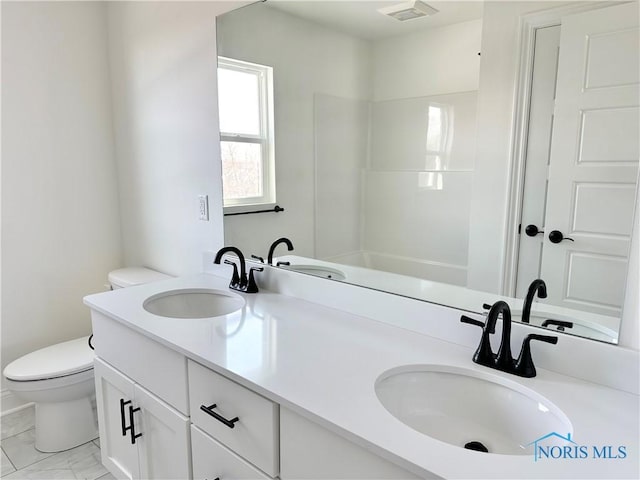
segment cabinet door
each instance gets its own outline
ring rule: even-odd
[[[122,374],[101,360],[96,358],[94,362],[94,370],[96,386],[96,392],[102,463],[114,476],[120,479],[132,479],[139,478],[138,459],[137,449],[132,445],[128,434],[122,432],[128,424],[128,407],[132,405],[132,401],[134,397],[134,383]]]
[[[138,455],[140,467],[140,476],[144,479],[191,479],[190,445],[189,436],[189,419],[178,412],[163,401],[139,385],[135,385],[135,406],[140,409],[134,413],[134,424],[136,433],[142,435],[134,440],[138,448]]]

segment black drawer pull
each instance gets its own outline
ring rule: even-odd
[[[224,424],[228,427],[233,429],[235,425],[234,425],[239,419],[237,416],[230,420],[223,417],[217,413],[212,410],[218,406],[215,404],[209,406],[201,405],[200,408],[201,410],[213,417],[217,420]]]
[[[126,435],[128,428],[126,427],[125,414],[125,406],[131,403],[131,401],[125,401],[125,400],[121,398],[120,400],[120,404],[121,424],[122,436],[126,436]]]

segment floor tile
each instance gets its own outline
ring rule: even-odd
[[[12,472],[15,471],[15,468],[11,463],[8,458],[5,454],[4,451],[0,451],[0,460],[1,458],[0,467],[0,477],[3,477]]]
[[[2,440],[2,448],[14,466],[19,470],[34,463],[54,455],[54,453],[43,453],[35,449],[35,430],[33,429]]]
[[[111,473],[107,473],[107,474],[99,478],[98,480],[117,480]]]
[[[106,475],[109,472],[101,465],[100,450],[92,441],[73,449],[55,454],[52,456],[6,476],[5,479],[37,479],[41,480],[74,479],[95,480]]]
[[[0,418],[0,437],[4,439],[26,431],[34,428],[35,424],[35,409],[33,405],[10,414],[4,415]]]

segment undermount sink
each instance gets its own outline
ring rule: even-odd
[[[517,383],[496,375],[454,367],[430,365],[418,365],[395,368],[384,373],[376,380],[375,391],[382,405],[396,418],[413,429],[438,440],[463,448],[483,451],[482,446],[490,453],[512,455],[532,455],[534,441],[552,432],[565,436],[573,433],[573,427],[565,414],[549,401],[532,390]],[[555,435],[544,441],[550,445],[562,440]]]
[[[346,279],[345,275],[339,270],[328,267],[321,266],[315,265],[290,265],[288,266],[283,266],[283,268],[301,273],[307,274],[329,279],[337,280],[341,280],[341,281]]]
[[[226,292],[210,289],[179,289],[164,292],[151,296],[144,301],[143,308],[148,312],[159,316],[184,319],[189,318],[201,318],[212,317],[229,314],[244,307],[245,301],[242,297]]]

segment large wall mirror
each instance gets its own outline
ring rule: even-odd
[[[547,299],[536,298],[530,323],[615,344],[623,305],[637,189],[638,165],[638,29],[601,21],[595,22],[588,11],[569,12],[560,24],[536,28],[525,70],[527,97],[522,113],[523,134],[518,152],[503,154],[513,172],[511,185],[478,184],[478,179],[489,175],[477,158],[479,109],[488,107],[479,102],[483,28],[490,6],[481,2],[429,2],[435,13],[419,3],[417,11],[394,13],[396,17],[418,17],[403,21],[381,10],[401,3],[384,1],[268,1],[240,8],[218,18],[218,55],[248,74],[266,67],[269,86],[255,80],[255,94],[237,94],[245,100],[229,111],[245,110],[248,96],[268,110],[254,115],[254,133],[222,132],[223,154],[255,181],[256,170],[265,169],[265,185],[275,186],[275,199],[253,210],[284,208],[282,212],[247,214],[247,209],[225,208],[225,242],[266,259],[270,243],[283,235],[295,244],[293,253],[280,245],[275,253],[286,268],[482,313],[484,304],[507,298],[518,320],[531,282],[540,277],[547,283]],[[473,209],[492,188],[510,192],[511,202],[483,215],[509,225],[503,252],[512,273],[501,288],[468,281],[482,276],[476,260],[494,239],[480,229]],[[273,163],[261,164],[249,150],[272,156]],[[599,30],[587,47],[579,40],[595,28]],[[251,84],[237,78],[224,88]],[[588,70],[579,61],[588,57]]]

